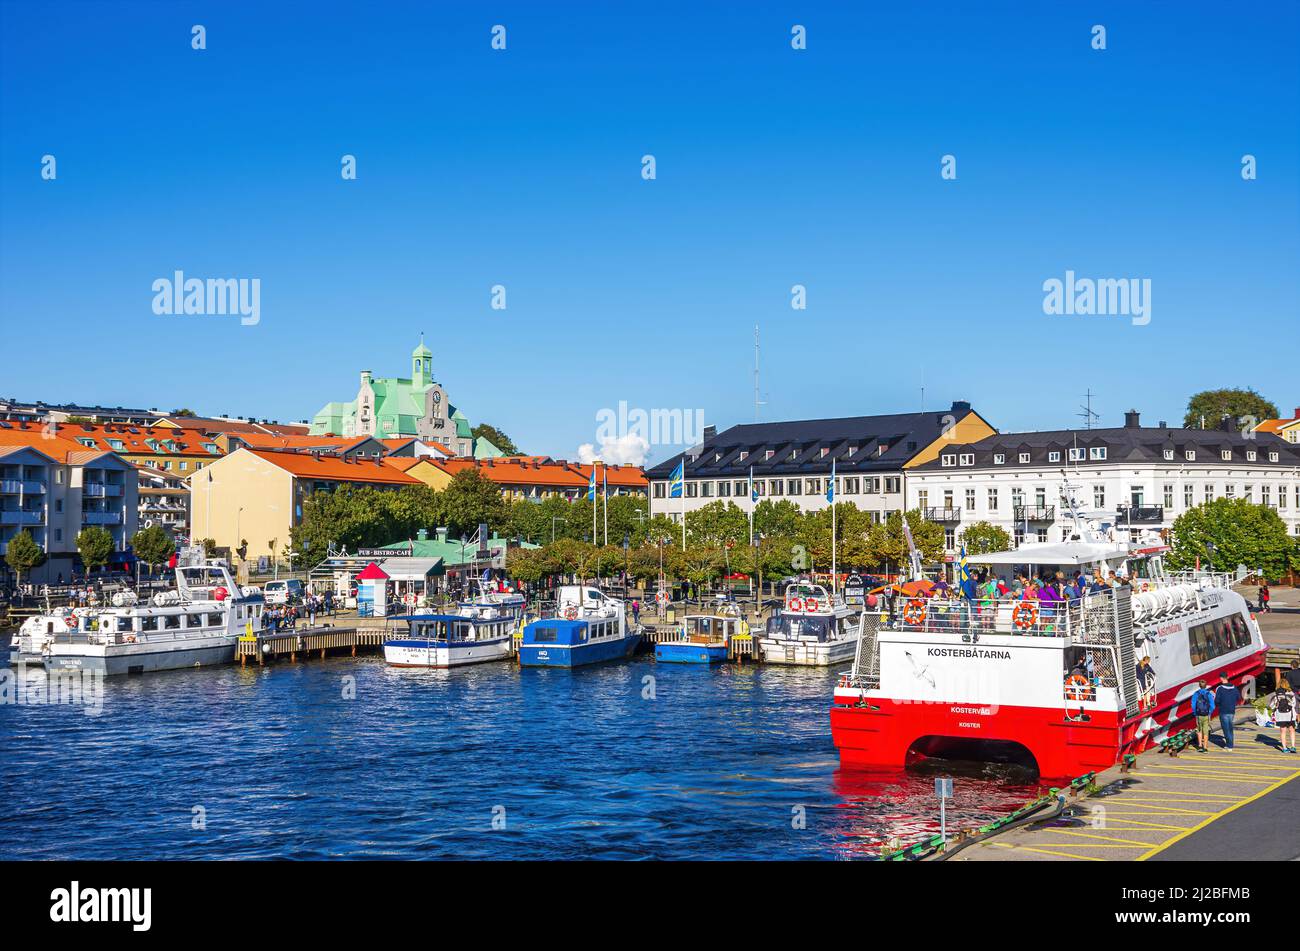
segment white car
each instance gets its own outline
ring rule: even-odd
[[[288,604],[291,598],[300,601],[304,593],[303,581],[296,579],[276,580],[267,582],[263,589],[265,604]]]

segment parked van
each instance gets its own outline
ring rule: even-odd
[[[298,579],[268,581],[263,587],[264,599],[267,604],[285,604],[301,602],[306,591],[303,582]]]

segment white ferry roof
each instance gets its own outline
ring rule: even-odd
[[[1008,566],[1023,565],[1073,565],[1080,566],[1102,562],[1118,562],[1131,555],[1128,546],[1124,545],[1090,542],[1062,542],[1058,543],[1029,543],[1012,550],[967,556],[967,561],[975,564]]]
[[[442,559],[437,557],[431,558],[399,557],[384,559],[381,567],[391,580],[400,581],[422,581],[432,574],[440,573],[442,568]]]

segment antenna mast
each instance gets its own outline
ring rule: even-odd
[[[1089,389],[1085,394],[1086,404],[1080,406],[1081,412],[1076,414],[1084,419],[1085,423],[1085,428],[1090,430],[1093,419],[1100,419],[1100,415],[1091,409],[1091,399],[1093,395]]]
[[[766,403],[760,399],[760,375],[759,364],[760,350],[759,327],[756,323],[754,330],[754,421],[759,422],[760,407]]]

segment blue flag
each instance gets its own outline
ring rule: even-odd
[[[976,596],[975,584],[971,576],[967,560],[966,551],[964,543],[961,548],[958,564],[958,580],[963,596],[970,600],[974,600]]]
[[[594,501],[596,497],[596,482],[595,465],[593,462],[587,496],[588,500]]]
[[[826,497],[827,502],[833,504],[834,502],[836,476],[835,475],[835,462],[833,459],[832,468],[832,472],[827,484]]]
[[[684,456],[677,466],[670,475],[669,488],[669,498],[680,498],[683,494],[684,466]]]
[[[753,469],[751,465],[749,473],[749,483],[751,503],[756,503],[758,500],[758,492],[756,484],[753,477]]]

